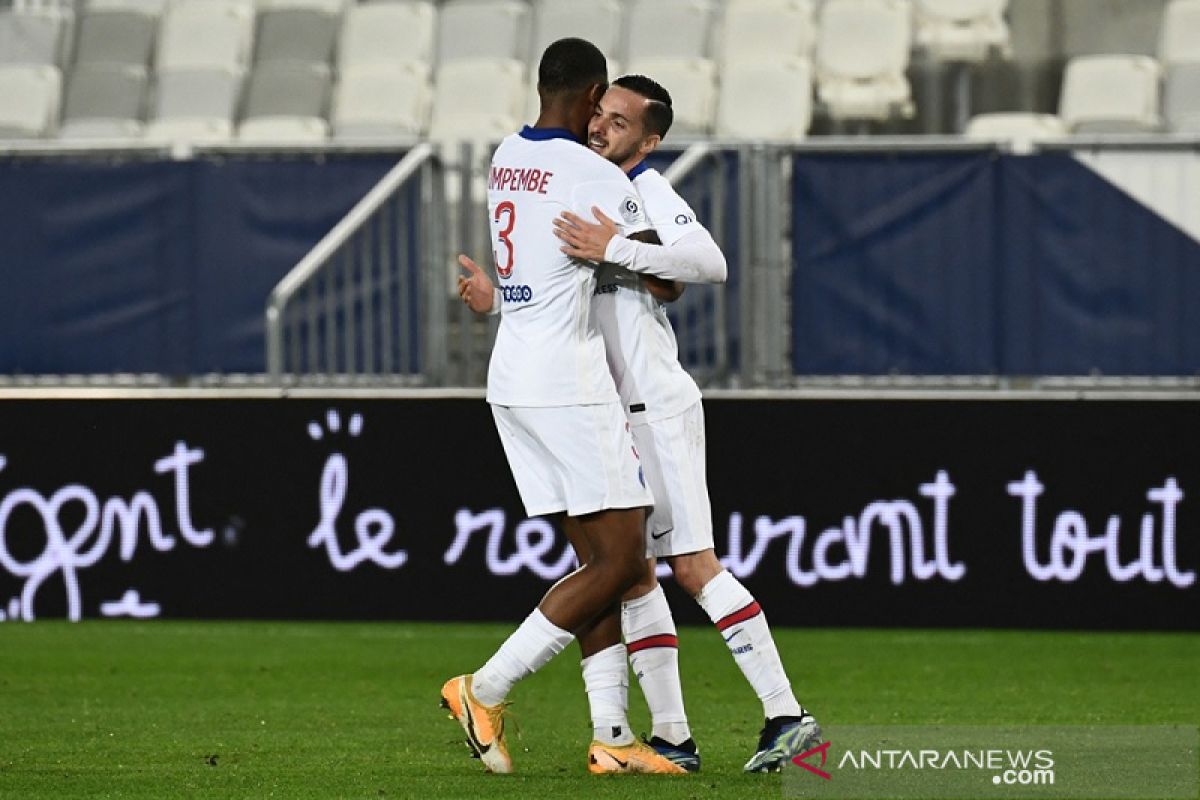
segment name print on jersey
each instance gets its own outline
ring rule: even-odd
[[[548,184],[554,173],[536,168],[519,168],[491,166],[488,190],[507,191],[513,192],[520,191],[547,194]]]

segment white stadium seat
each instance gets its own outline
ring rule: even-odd
[[[222,144],[230,142],[233,137],[233,122],[227,119],[191,117],[193,118],[168,118],[153,120],[146,125],[143,138],[149,142],[163,143]]]
[[[226,141],[232,136],[234,121],[241,95],[243,76],[240,71],[227,68],[165,71],[158,74],[145,138],[160,141]]]
[[[148,79],[146,68],[141,65],[123,64],[119,65],[87,65],[77,67],[71,75],[63,104],[62,121],[59,133],[60,138],[128,138],[141,136],[145,111],[145,98]]]
[[[164,13],[157,49],[157,70],[208,68],[224,68],[241,69],[248,63],[253,43],[254,25],[254,4],[245,0],[173,0]]]
[[[0,63],[63,66],[65,43],[70,39],[71,15],[54,9],[22,11],[24,10],[0,10]]]
[[[795,142],[804,139],[811,124],[812,110],[812,88],[811,65],[807,59],[794,57],[780,62],[736,62],[728,64],[721,73],[721,90],[716,123],[716,136],[723,138],[758,140],[779,143]],[[763,97],[769,97],[771,102],[763,102]]]
[[[322,144],[328,139],[328,123],[322,118],[303,116],[265,116],[243,121],[239,127],[237,138],[239,142],[248,143],[276,145],[301,144]]]
[[[1010,32],[1004,17],[1009,0],[916,0],[916,43],[935,59],[949,61],[984,62],[994,51],[1007,56],[1011,51]]]
[[[526,98],[525,72],[522,62],[512,59],[504,60],[477,59],[456,61],[441,66],[436,74],[433,112],[430,127],[430,138],[442,143],[463,141],[480,142],[494,142],[519,129]],[[453,153],[447,150],[447,157],[453,159]]]
[[[1011,142],[1014,151],[1019,153],[1032,151],[1033,143],[1061,138],[1069,134],[1066,125],[1057,115],[1020,112],[996,112],[977,115],[971,118],[965,128],[964,135],[969,138],[978,140]]]
[[[815,13],[813,0],[729,0],[726,6],[720,39],[719,52],[723,65],[744,64],[748,62],[775,61],[790,61],[796,57],[810,59],[816,39]]]
[[[1165,9],[1161,25],[1158,56],[1164,66],[1179,63],[1200,63],[1200,0],[1172,0]]]
[[[816,58],[818,97],[833,118],[885,120],[897,114],[911,114],[911,87],[904,73],[909,63],[911,35],[911,8],[907,0],[826,0],[820,13]]]
[[[1069,61],[1064,75],[1059,114],[1073,133],[1120,133],[1156,131],[1162,127],[1159,112],[1161,71],[1157,61],[1147,56],[1127,55],[1078,56]]]
[[[703,58],[709,55],[714,12],[711,0],[628,0],[628,40],[623,59],[630,62],[647,58]]]
[[[341,22],[341,14],[320,8],[275,6],[261,9],[256,20],[256,39],[254,57],[255,63],[327,63],[331,61]]]
[[[148,65],[152,55],[160,18],[147,10],[90,7],[80,18],[76,46],[75,64],[121,64]]]
[[[405,2],[374,2],[354,5],[347,12],[343,24],[338,51],[338,68],[344,70],[364,66],[398,65],[415,62],[425,64],[433,64],[437,15],[433,3],[426,0],[409,0]]]
[[[716,66],[712,60],[699,58],[647,58],[630,63],[629,68],[630,73],[646,75],[661,83],[671,95],[674,118],[673,125],[668,135],[686,137],[707,136],[712,130],[716,104]]]
[[[335,91],[331,121],[334,136],[340,139],[388,136],[416,136],[424,133],[428,127],[431,91],[428,73],[423,65],[408,64],[397,66],[365,66],[353,67],[343,71]]]
[[[1181,133],[1200,133],[1200,62],[1195,63],[1177,63],[1168,67],[1164,90],[1164,115],[1171,130]]]
[[[622,8],[619,0],[540,0],[535,9],[535,29],[529,62],[535,71],[541,56],[547,46],[558,39],[569,37],[580,37],[592,42],[608,57],[615,56],[621,43],[622,31]]]
[[[59,68],[48,65],[12,65],[0,64],[0,96],[5,99],[0,105],[0,138],[43,137],[53,133],[57,125],[59,105],[62,89],[62,76]]]
[[[447,0],[440,10],[437,60],[440,65],[459,60],[494,59],[515,59],[524,61],[528,53],[530,16],[528,5],[520,0]]]

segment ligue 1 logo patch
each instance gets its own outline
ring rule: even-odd
[[[632,198],[627,198],[622,205],[621,210],[621,215],[627,223],[633,224],[637,221],[640,209],[639,204]]]

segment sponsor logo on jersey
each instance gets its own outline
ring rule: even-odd
[[[533,296],[533,291],[530,286],[522,284],[515,284],[501,287],[502,301],[506,303],[530,302]]]
[[[695,217],[687,214],[680,214],[675,217],[675,224],[682,226],[695,222]]]

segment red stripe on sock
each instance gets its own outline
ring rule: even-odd
[[[644,638],[627,644],[627,652],[631,655],[642,650],[653,648],[659,648],[663,647],[678,648],[678,640],[676,635],[670,634],[661,634]]]
[[[755,601],[745,607],[726,616],[715,623],[718,630],[723,631],[729,627],[745,621],[761,613],[761,608],[757,601]]]

